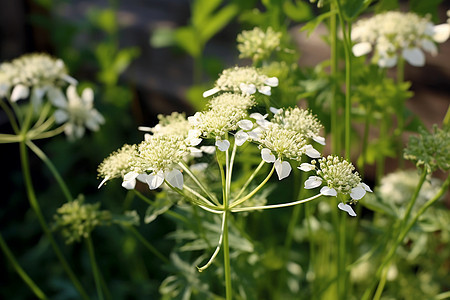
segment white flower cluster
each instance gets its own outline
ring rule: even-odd
[[[93,106],[93,91],[89,87],[83,90],[81,97],[78,94],[76,89],[77,81],[68,75],[66,68],[62,60],[54,58],[46,54],[35,53],[22,56],[11,61],[0,64],[0,97],[5,97],[12,102],[16,102],[21,99],[29,98],[36,114],[40,112],[45,96],[56,109],[54,115],[56,123],[60,124],[64,123],[64,130],[69,139],[77,139],[83,136],[86,128],[96,132],[99,128],[99,125],[104,123],[104,118]],[[63,92],[63,87],[69,85],[66,92],[67,98]]]
[[[256,27],[252,30],[244,31],[237,36],[237,40],[238,44],[237,47],[240,53],[239,58],[250,58],[254,61],[259,61],[268,58],[275,49],[276,51],[279,47],[282,34],[281,32],[276,32],[270,27],[265,31],[258,27]]]
[[[429,52],[432,55],[436,55],[438,51],[436,44],[445,42],[450,37],[450,24],[446,24],[434,25],[428,18],[424,18],[412,13],[405,13],[393,11],[389,11],[369,18],[360,20],[354,24],[351,35],[352,39],[355,43],[352,49],[354,55],[358,57],[374,51],[373,59],[380,67],[387,68],[395,66],[400,55],[410,64],[414,66],[423,66],[425,63],[425,55],[423,51]]]
[[[241,93],[251,95],[257,91],[262,94],[270,96],[271,94],[271,87],[275,87],[278,86],[278,78],[274,77],[269,77],[261,73],[261,71],[252,67],[234,67],[223,71],[216,83],[214,88],[204,92],[202,97],[208,97],[221,91],[228,92]]]
[[[305,182],[305,189],[312,189],[320,186],[324,183],[326,185],[321,188],[320,193],[326,196],[336,196],[339,194],[349,194],[353,202],[360,199],[368,192],[372,192],[369,186],[362,182],[358,172],[354,172],[355,168],[351,163],[339,157],[330,155],[330,156],[317,160],[312,160],[311,164],[307,163],[302,163],[298,168],[301,170],[306,172],[315,170],[317,176],[310,176]],[[341,203],[337,206],[342,210],[347,211],[352,216],[357,216],[349,204]]]

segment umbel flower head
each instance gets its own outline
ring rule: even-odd
[[[190,125],[184,113],[173,112],[169,115],[161,115],[163,114],[158,115],[159,122],[156,126],[152,127],[139,127],[139,130],[152,132],[154,136],[163,135],[177,135],[187,137],[190,127]]]
[[[31,91],[31,100],[37,111],[42,103],[42,98],[47,95],[50,101],[57,101],[63,96],[60,87],[66,84],[75,84],[78,82],[68,75],[66,68],[62,60],[54,58],[46,54],[35,53],[33,54],[27,54],[15,59],[10,62],[5,62],[0,65],[0,97],[4,97],[8,95],[11,89],[10,100],[14,102],[20,99],[29,97]]]
[[[297,107],[293,108],[292,107],[284,109],[284,108],[277,110],[271,121],[273,123],[279,124],[281,127],[295,131],[301,134],[306,138],[310,138],[319,143],[325,146],[325,139],[320,136],[320,132],[323,127],[319,120],[308,110],[301,109]]]
[[[424,50],[432,55],[436,55],[438,50],[436,44],[445,42],[450,37],[450,24],[446,24],[434,25],[428,17],[421,17],[413,13],[406,13],[393,11],[389,11],[372,17],[367,19],[362,19],[355,23],[351,33],[352,39],[355,43],[352,50],[355,56],[361,56],[367,54],[373,50],[374,52],[373,60],[381,67],[391,67],[395,66],[400,55],[409,63],[414,66],[423,66],[425,62]]]
[[[111,154],[99,165],[98,170],[99,177],[104,178],[98,187],[99,188],[107,181],[114,178],[118,178],[122,177],[129,172],[132,171],[132,167],[131,163],[137,155],[137,149],[136,145],[128,145],[126,144],[119,149]]]
[[[275,87],[278,86],[278,78],[274,77],[269,77],[261,73],[258,69],[251,67],[236,67],[224,70],[215,84],[215,87],[203,93],[203,97],[207,97],[221,91],[248,94],[253,94],[257,91],[266,95],[271,95],[271,87]]]
[[[419,131],[419,135],[410,137],[408,145],[404,151],[404,155],[405,159],[414,161],[418,167],[424,167],[430,173],[438,169],[445,171],[450,170],[450,127],[445,125],[443,129],[441,129],[435,124],[430,132],[422,128]]]
[[[81,196],[70,202],[64,204],[64,205],[57,209],[57,213],[54,217],[55,221],[54,228],[59,229],[68,244],[79,241],[84,238],[88,238],[93,230],[98,226],[107,225],[111,224],[112,216],[109,211],[100,211],[100,203],[92,204],[84,204],[84,197]]]
[[[165,180],[173,186],[182,189],[183,187],[183,177],[181,172],[175,167],[189,153],[188,146],[184,138],[180,136],[172,135],[163,135],[159,136],[148,136],[145,141],[141,142],[137,147],[137,154],[131,162],[132,167],[132,171],[125,174],[122,186],[128,189],[134,188],[136,179],[147,183],[150,189],[155,189],[162,185]]]
[[[201,140],[196,139],[200,137],[211,138],[216,138],[216,144],[222,152],[229,148],[229,141],[222,139],[228,132],[236,130],[240,121],[248,117],[248,109],[256,104],[251,96],[243,94],[223,93],[211,99],[208,105],[210,107],[205,111],[199,112],[188,118],[191,128],[190,135],[192,140],[197,141],[193,144],[198,144]]]
[[[265,31],[258,27],[255,27],[253,30],[243,31],[237,36],[237,40],[238,44],[237,47],[240,53],[239,58],[251,58],[255,62],[260,61],[266,59],[271,55],[273,51],[279,49],[282,33],[274,31],[270,26]]]
[[[105,120],[101,114],[93,107],[93,99],[94,95],[92,89],[86,87],[83,91],[81,97],[78,94],[74,85],[70,85],[67,89],[67,101],[61,101],[55,104],[58,108],[54,114],[56,123],[65,123],[65,127],[64,130],[69,139],[80,139],[84,134],[86,127],[92,131],[96,131],[99,129],[99,125],[103,124]]]
[[[325,184],[320,191],[321,194],[327,196],[336,196],[339,194],[349,195],[353,202],[361,199],[368,192],[372,192],[369,186],[362,182],[358,172],[355,172],[355,167],[349,162],[339,157],[330,155],[330,156],[316,160],[312,160],[311,164],[303,163],[300,165],[299,169],[303,171],[316,171],[316,176],[310,176],[305,182],[305,189],[312,189]],[[357,216],[348,204],[340,203],[338,207],[343,210],[347,211],[351,216]]]

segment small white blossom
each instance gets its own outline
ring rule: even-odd
[[[250,58],[254,61],[259,61],[268,58],[272,52],[279,49],[282,33],[280,32],[276,32],[269,26],[265,32],[260,27],[256,27],[252,30],[244,31],[237,36],[238,45],[237,47],[240,53],[239,58]]]
[[[425,55],[423,51],[429,52],[432,55],[437,55],[437,50],[436,43],[443,43],[450,37],[450,24],[446,24],[434,25],[427,16],[425,18],[413,13],[405,13],[393,11],[378,14],[370,18],[359,20],[353,27],[351,36],[355,44],[352,49],[354,56],[362,56],[374,51],[373,60],[381,67],[387,68],[395,66],[400,55],[410,64],[414,66],[423,66],[425,63]]]

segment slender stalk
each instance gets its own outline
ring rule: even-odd
[[[20,142],[22,138],[20,135],[4,134],[0,134],[0,143],[13,143]]]
[[[230,188],[231,180],[231,172],[232,168],[231,163],[229,157],[228,148],[225,154],[226,159],[225,172],[225,184],[223,187],[224,191],[223,192],[224,197],[223,202],[224,211],[223,216],[223,236],[224,258],[224,264],[225,282],[226,300],[232,300],[232,293],[231,270],[231,266],[229,248],[228,220],[230,213],[230,194],[231,186]],[[221,181],[224,182],[224,180]]]
[[[101,285],[100,274],[96,260],[95,255],[94,247],[90,236],[89,235],[86,239],[86,243],[87,243],[90,260],[91,261],[91,265],[94,277],[95,285],[96,285],[97,295],[99,300],[103,300],[103,294]]]
[[[166,257],[160,252],[151,244],[148,241],[148,240],[143,237],[141,233],[132,226],[127,226],[126,228],[134,235],[136,239],[140,241],[148,250],[162,261],[167,264],[170,263],[169,259]]]
[[[26,187],[28,198],[31,206],[34,211],[43,230],[45,235],[49,240],[52,247],[62,266],[71,280],[75,287],[78,291],[83,299],[90,299],[76,276],[67,262],[53,237],[49,228],[41,211],[40,206],[35,195],[30,172],[28,158],[26,143],[25,138],[20,142],[20,154],[22,167],[22,171]]]
[[[8,118],[14,132],[14,133],[19,134],[20,130],[13,112],[8,105],[4,101],[0,100],[0,105],[3,110],[6,114]]]
[[[366,110],[366,115],[364,125],[364,130],[362,148],[361,153],[362,157],[360,167],[360,171],[361,177],[364,177],[364,173],[367,156],[367,149],[369,137],[369,133],[371,120],[372,109],[372,105],[369,103]]]
[[[225,218],[225,212],[223,212],[221,230],[221,234],[216,248],[213,254],[205,265],[201,267],[197,267],[198,271],[201,272],[208,268],[212,263],[216,257],[219,252],[222,245],[223,238],[224,234]]]
[[[36,140],[39,139],[44,139],[52,137],[61,134],[63,131],[64,133],[65,125],[63,125],[61,126],[56,128],[52,130],[41,133],[38,134],[30,137],[30,139]]]
[[[0,246],[5,255],[9,260],[11,264],[17,273],[19,275],[29,288],[30,288],[37,298],[42,299],[48,299],[48,298],[44,293],[35,283],[29,276],[26,272],[20,265],[15,258],[13,253],[12,253],[0,232]]]
[[[68,202],[72,202],[73,198],[65,182],[52,162],[40,148],[35,144],[31,141],[30,140],[26,142],[26,143],[29,148],[45,163],[58,183],[60,187]]]
[[[275,169],[275,164],[274,164],[271,170],[265,179],[252,191],[249,194],[242,198],[238,199],[231,204],[229,208],[233,208],[244,202],[250,198],[256,193],[265,185],[272,175]]]
[[[257,206],[253,207],[231,208],[231,212],[241,212],[248,211],[261,210],[277,208],[289,207],[308,202],[322,196],[321,194],[317,194],[317,195],[304,199],[292,202],[285,203],[272,205]]]
[[[207,208],[208,211],[215,211],[218,213],[219,213],[224,210],[221,209],[221,208],[214,205],[211,205],[202,201],[197,200],[197,199],[190,196],[183,192],[184,191],[180,189],[171,185],[167,180],[164,180],[165,183],[174,191],[185,198],[185,199],[202,208]]]
[[[339,216],[338,242],[339,246],[338,247],[338,272],[337,283],[339,299],[346,299],[347,272],[346,269],[347,254],[346,245],[346,225],[347,215],[342,212]]]
[[[352,67],[351,60],[351,39],[350,41],[351,24],[350,22],[346,24],[344,20],[343,14],[340,2],[340,0],[336,0],[338,10],[338,14],[342,30],[344,44],[345,64],[346,91],[345,98],[345,156],[348,161],[350,158],[350,152],[351,130],[351,68]]]
[[[218,202],[216,197],[206,188],[204,184],[202,184],[200,180],[195,176],[185,162],[181,161],[179,164],[182,168],[186,174],[188,174],[191,178],[198,186],[215,204],[219,205],[219,202]]]
[[[261,161],[257,167],[253,172],[245,183],[242,187],[238,194],[234,197],[234,199],[238,199],[242,194],[254,178],[256,175],[260,170],[265,163],[265,161],[261,160]],[[231,204],[233,202],[232,200]]]
[[[338,115],[338,111],[339,111],[337,98],[338,84],[337,86],[338,68],[338,58],[337,35],[337,17],[335,13],[330,16],[330,30],[331,52],[331,74],[333,82],[332,86],[331,113],[331,123],[332,145],[332,150],[335,154],[340,152],[339,144],[340,140],[339,138]],[[331,10],[335,10],[337,5],[333,2],[331,4]]]
[[[443,124],[444,126],[449,125],[450,121],[450,104],[447,110],[446,114],[443,120]]]

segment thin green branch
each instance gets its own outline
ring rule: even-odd
[[[90,236],[89,235],[86,239],[86,243],[87,243],[90,260],[91,261],[91,265],[94,277],[95,285],[96,285],[97,295],[99,300],[103,300],[103,294],[101,285],[100,274],[96,260],[95,255],[94,247]]]
[[[249,207],[235,208],[230,208],[231,212],[242,212],[246,211],[263,210],[267,209],[280,208],[293,206],[307,202],[308,202],[322,196],[321,194],[317,194],[317,195],[304,199],[292,202],[279,204]]]

